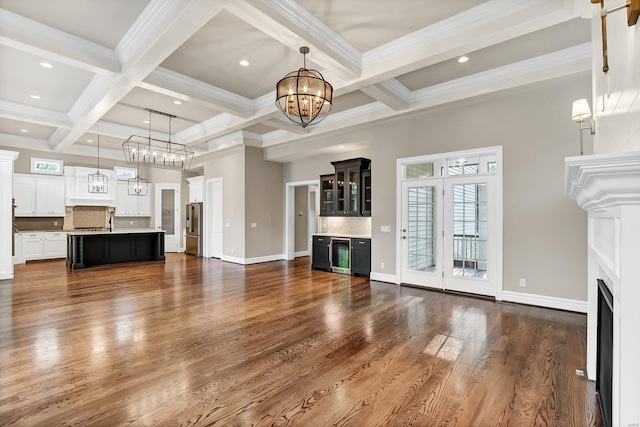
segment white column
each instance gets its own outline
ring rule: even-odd
[[[12,254],[12,244],[6,244],[12,242],[13,238],[12,208],[13,186],[13,171],[14,161],[18,158],[19,152],[0,150],[0,242],[4,242],[0,246],[0,280],[11,279],[14,277],[14,272]]]

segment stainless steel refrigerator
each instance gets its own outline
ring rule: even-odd
[[[186,205],[186,253],[198,256],[203,256],[203,207],[202,203],[192,203]]]

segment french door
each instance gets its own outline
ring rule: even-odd
[[[495,175],[464,175],[436,178],[402,181],[401,255],[402,259],[401,282],[414,285],[491,296],[496,296],[498,255],[497,210],[497,188]]]

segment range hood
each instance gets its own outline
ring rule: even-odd
[[[66,183],[66,206],[92,206],[115,207],[115,175],[113,170],[100,169],[100,172],[106,175],[109,178],[108,193],[89,193],[89,188],[88,175],[97,172],[95,168],[76,167],[64,166],[64,172]]]

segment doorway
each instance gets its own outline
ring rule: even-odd
[[[300,209],[296,210],[295,200],[296,188],[300,187],[304,187],[308,188],[307,193],[308,202],[305,204],[307,212],[305,212],[305,207],[302,208],[303,216],[308,216],[307,231],[308,235],[307,240],[311,239],[313,233],[317,232],[317,207],[319,204],[317,191],[319,184],[318,180],[291,182],[285,184],[285,234],[284,238],[285,260],[292,260],[296,257],[295,242],[296,217],[299,213]],[[307,247],[307,251],[309,251],[310,243]],[[298,252],[302,256],[301,251]],[[313,196],[313,201],[310,200]]]
[[[165,231],[165,252],[181,252],[180,225],[181,216],[180,211],[180,184],[156,184],[155,201],[155,208],[156,228]]]
[[[400,235],[398,253],[400,261],[400,282],[413,285],[502,298],[502,158],[501,147],[494,147],[483,150],[473,150],[398,160],[399,178],[399,197],[398,214]]]

